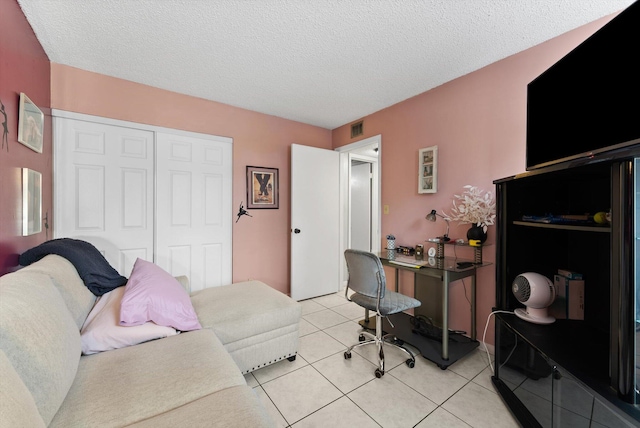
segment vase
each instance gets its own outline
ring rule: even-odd
[[[485,242],[487,238],[487,234],[484,230],[482,226],[474,225],[473,224],[467,232],[467,239],[470,240],[478,240],[482,243],[484,243]]]

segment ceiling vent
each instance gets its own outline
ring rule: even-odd
[[[363,121],[358,122],[351,125],[351,138],[355,138],[355,137],[363,135]]]

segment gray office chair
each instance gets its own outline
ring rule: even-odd
[[[415,357],[408,349],[404,348],[398,340],[392,335],[382,335],[382,321],[389,315],[420,306],[421,302],[413,298],[386,289],[386,277],[380,259],[372,253],[350,249],[346,249],[345,256],[349,275],[347,287],[345,293],[347,299],[370,311],[374,311],[376,315],[376,334],[374,335],[364,330],[360,335],[358,343],[348,348],[344,353],[345,360],[351,358],[351,351],[356,347],[372,344],[377,345],[379,366],[375,371],[376,378],[381,378],[385,373],[383,345],[385,342],[401,350],[410,357],[405,363],[412,369],[415,364]],[[351,288],[355,293],[349,297],[347,291]]]

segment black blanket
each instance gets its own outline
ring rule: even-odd
[[[99,251],[91,244],[85,241],[67,238],[61,238],[48,241],[28,250],[21,255],[19,259],[20,265],[25,266],[29,265],[37,261],[50,254],[55,254],[64,257],[72,263],[78,272],[79,275],[87,287],[94,295],[100,296],[116,288],[126,284],[127,278],[121,275],[113,268]]]

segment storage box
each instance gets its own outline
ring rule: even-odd
[[[563,319],[584,320],[585,291],[584,280],[570,279],[561,275],[554,275],[554,282],[557,292],[557,298],[550,308],[550,314],[558,319]]]
[[[558,274],[567,278],[571,279],[582,280],[583,278],[582,274],[568,270],[564,269],[558,269]]]
[[[567,305],[565,293],[564,288],[561,295],[559,290],[554,301],[548,309],[548,314],[556,319],[567,319]]]

